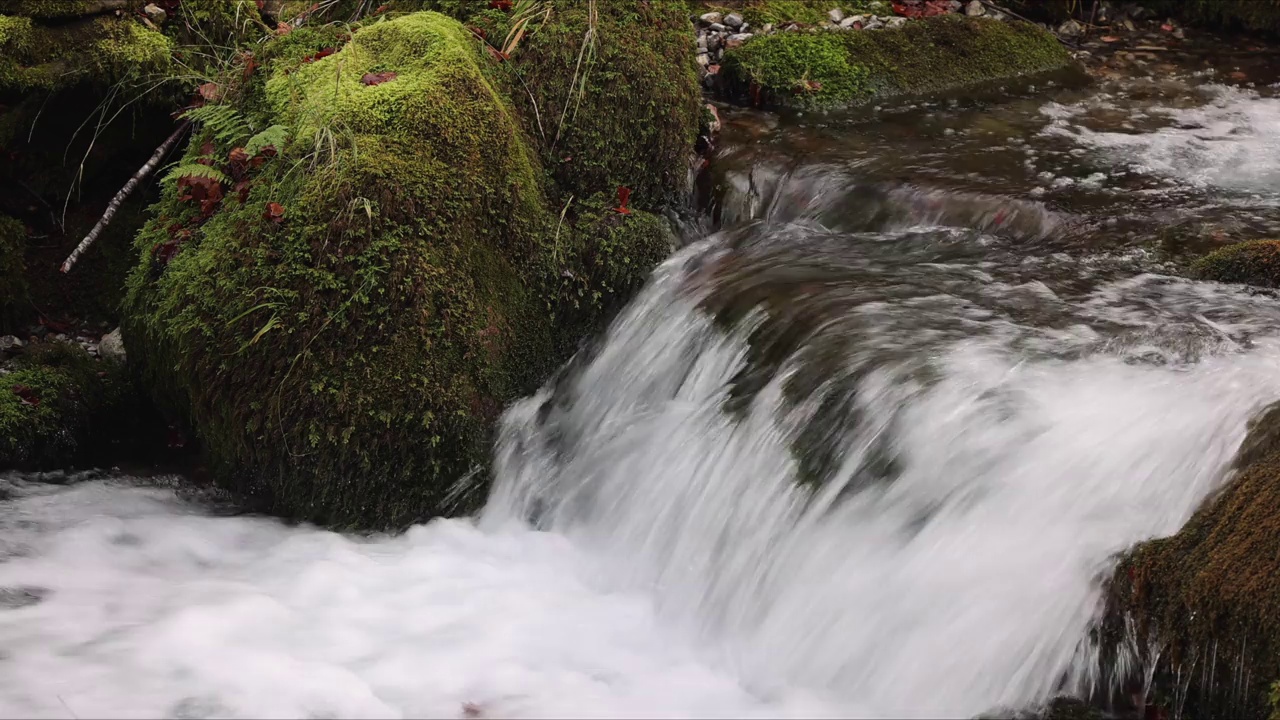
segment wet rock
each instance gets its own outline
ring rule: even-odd
[[[704,51],[703,53],[699,53],[696,57],[696,61],[699,66],[705,67],[710,64],[711,60],[710,55]]]
[[[1084,27],[1078,22],[1073,19],[1064,22],[1057,28],[1057,34],[1066,38],[1073,38],[1081,36],[1084,32]]]
[[[908,22],[908,19],[904,17],[891,17],[886,22],[886,26],[890,28],[900,28]]]
[[[0,358],[20,352],[25,345],[20,339],[12,335],[0,336]]]
[[[727,28],[734,29],[740,28],[744,23],[742,16],[736,13],[731,13],[723,18],[723,23]]]
[[[0,587],[0,610],[13,610],[34,605],[42,601],[49,593],[48,589],[36,587],[24,586],[22,587]]]
[[[964,7],[964,3],[960,0],[950,0],[948,6],[951,12],[957,13],[962,11]]]
[[[985,12],[985,7],[980,0],[971,0],[965,7],[965,15],[972,17],[982,16]]]
[[[827,12],[827,16],[830,21],[835,24],[840,24],[845,17],[843,11],[837,7]]]
[[[708,12],[699,17],[700,22],[706,25],[711,25],[720,24],[723,19],[723,14],[719,12]]]
[[[712,23],[707,29],[712,33],[718,33],[726,31],[726,27],[724,24],[717,22],[718,23]]]
[[[167,19],[167,14],[165,10],[153,3],[146,5],[142,11],[147,19],[156,25],[162,25]]]
[[[861,24],[860,16],[849,16],[839,22],[839,28],[848,29]]]
[[[748,33],[738,33],[730,36],[725,42],[725,48],[730,49],[740,47],[748,40],[752,38],[754,34]]]
[[[881,29],[885,27],[885,23],[878,18],[873,18],[864,26],[864,30],[877,30]]]

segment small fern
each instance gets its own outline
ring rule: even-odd
[[[288,140],[288,129],[285,125],[276,124],[268,127],[250,138],[244,148],[249,157],[254,157],[261,153],[268,146],[274,147],[279,151]]]
[[[236,110],[228,105],[209,104],[189,109],[183,113],[183,117],[210,131],[218,143],[230,146],[236,146],[246,139],[253,135],[253,129],[249,122]]]
[[[169,169],[162,180],[167,181],[176,180],[185,177],[193,177],[206,178],[221,183],[230,183],[230,178],[222,171],[214,167],[195,162],[184,162],[178,163]]]

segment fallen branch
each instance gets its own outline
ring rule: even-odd
[[[97,223],[61,265],[61,273],[68,273],[77,260],[93,243],[110,222],[120,206],[146,177],[152,174],[172,148],[191,125],[191,121],[187,120],[182,123],[161,145],[150,158],[129,180],[113,198]]]

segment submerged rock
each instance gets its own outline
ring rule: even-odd
[[[768,104],[805,108],[831,108],[861,103],[881,96],[937,92],[993,80],[1060,69],[1072,63],[1070,56],[1053,35],[1033,24],[946,15],[907,23],[880,32],[786,33],[760,37],[726,53],[724,65],[731,92],[743,93],[749,85],[760,88],[759,98]],[[882,24],[877,18],[867,29]]]

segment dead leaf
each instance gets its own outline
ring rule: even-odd
[[[11,389],[13,394],[17,396],[23,405],[36,406],[40,406],[40,399],[30,387],[22,384],[14,384]]]
[[[267,202],[263,218],[271,221],[277,224],[281,224],[283,222],[285,210],[283,206],[276,202]]]
[[[632,190],[626,186],[619,186],[617,189],[618,205],[614,210],[621,214],[627,215],[631,214],[631,210],[627,207]]]
[[[222,89],[218,84],[210,82],[211,83],[205,83],[199,86],[199,93],[202,98],[209,102],[216,102],[222,97]]]
[[[1102,42],[1109,43],[1120,41],[1121,39],[1120,37],[1111,35],[1107,35],[1100,38]]]
[[[276,30],[276,34],[279,36],[287,35],[293,30],[293,26],[289,23],[281,21],[277,23]]]
[[[361,77],[362,84],[366,86],[375,86],[393,80],[397,78],[397,73],[388,71],[387,72],[371,73],[367,73]]]

